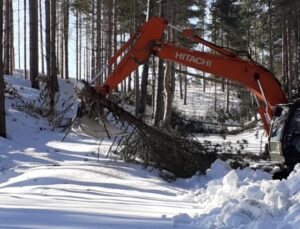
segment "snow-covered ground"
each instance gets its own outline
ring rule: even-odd
[[[19,110],[15,99],[6,99],[8,139],[0,138],[0,228],[6,229],[11,228],[135,228],[202,228],[255,228],[272,229],[276,228],[285,229],[300,228],[300,165],[296,166],[295,170],[286,181],[272,180],[270,174],[259,170],[255,171],[249,168],[241,170],[233,170],[225,163],[221,161],[216,161],[205,175],[196,175],[189,179],[179,179],[171,183],[162,180],[156,170],[150,167],[146,169],[139,165],[125,163],[121,161],[106,158],[107,151],[111,144],[109,140],[103,141],[99,150],[98,140],[72,133],[68,135],[64,142],[60,142],[64,135],[59,128],[53,131],[45,119],[31,116]],[[38,100],[38,91],[29,88],[30,84],[25,80],[14,77],[6,77],[6,81],[15,86],[22,97],[27,101]],[[226,140],[234,142],[239,140],[247,139],[249,147],[261,140],[255,131],[236,136],[229,136]],[[61,82],[62,97],[69,97],[73,87],[71,83]],[[221,142],[219,138],[210,136],[210,141]]]
[[[216,135],[198,134],[194,136],[202,143],[207,142],[214,146],[220,146],[221,151],[223,152],[227,152],[234,153],[238,151],[242,153],[252,153],[258,155],[264,152],[264,148],[266,143],[267,143],[267,138],[264,130],[258,127],[237,135],[232,135],[232,134],[224,136]]]
[[[226,99],[226,93],[222,91],[222,88],[220,84],[217,87],[216,93],[215,91],[215,86],[211,82],[207,82],[205,93],[203,89],[203,80],[193,77],[188,77],[187,93],[187,103],[185,106],[183,99],[180,99],[179,83],[176,80],[176,86],[174,102],[176,109],[189,118],[202,121],[204,120],[216,123],[217,122],[213,117],[209,117],[214,107],[216,96],[216,103],[217,109],[225,109]],[[237,94],[235,90],[231,90],[229,94],[230,100],[229,109],[233,110],[238,108],[240,101]],[[201,73],[189,67],[189,72],[200,75]],[[235,121],[231,123],[237,124]],[[209,118],[209,121],[204,119]],[[226,120],[227,122],[230,120]]]

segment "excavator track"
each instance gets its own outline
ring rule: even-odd
[[[276,161],[271,160],[268,155],[262,154],[264,155],[257,155],[254,153],[249,152],[247,153],[240,153],[236,154],[232,153],[219,153],[219,159],[220,159],[230,164],[230,166],[234,169],[242,168],[246,168],[247,167],[255,170],[259,169],[271,174],[274,180],[275,179],[286,179],[293,169],[293,166],[288,166],[283,163]]]

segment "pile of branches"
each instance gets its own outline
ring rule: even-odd
[[[66,113],[71,110],[72,106],[74,105],[75,97],[70,97],[60,104],[60,111],[55,111],[48,109],[47,100],[48,102],[47,96],[48,98],[45,88],[42,88],[39,96],[37,100],[24,99],[13,85],[9,84],[6,84],[5,91],[5,95],[9,98],[13,99],[16,102],[11,106],[15,106],[19,111],[24,112],[33,117],[38,119],[38,118],[42,117],[47,119],[49,124],[53,128],[61,128],[65,129],[71,125],[71,118],[65,117]],[[55,105],[58,106],[58,96],[55,102]],[[21,86],[19,90],[24,90]]]
[[[186,178],[193,176],[196,172],[201,173],[205,173],[216,159],[220,159],[229,163],[234,168],[254,167],[250,165],[254,162],[262,164],[258,168],[262,169],[269,172],[275,166],[272,164],[264,169],[264,166],[269,159],[265,156],[241,153],[220,153],[216,147],[213,147],[209,144],[203,144],[193,138],[189,135],[181,131],[177,131],[171,132],[164,129],[158,129],[137,118],[133,115],[114,102],[97,94],[93,88],[86,84],[84,89],[82,89],[81,96],[82,101],[89,104],[84,106],[96,109],[100,109],[102,114],[105,108],[116,117],[130,126],[134,127],[134,131],[122,138],[119,142],[117,149],[114,153],[118,155],[126,161],[130,161],[141,162],[146,166],[150,165],[164,171],[170,172],[176,177]],[[161,173],[166,175],[169,176],[169,173]],[[164,177],[168,179],[171,177]]]
[[[160,130],[146,124],[146,123],[132,115],[116,104],[111,101],[103,98],[99,103],[120,118],[136,128],[136,133],[130,136],[125,140],[123,142],[123,146],[120,152],[126,160],[139,159],[143,161],[146,165],[150,164],[162,170],[166,170],[176,175],[176,177],[189,177],[193,175],[198,171],[205,172],[216,159],[216,154],[213,152],[206,152],[206,151],[203,145],[191,138],[178,136],[176,133],[167,132],[166,130]]]
[[[135,127],[135,131],[126,138],[122,140],[122,146],[117,153],[128,161],[137,160],[146,165],[151,165],[160,169],[161,170],[166,170],[172,173],[177,177],[181,177],[185,178],[193,175],[198,171],[205,172],[217,158],[216,152],[208,152],[203,145],[195,140],[186,136],[183,137],[175,133],[169,132],[152,127],[125,110],[116,103],[97,94],[94,89],[87,84],[85,86],[81,91],[80,96],[82,102],[89,103],[84,106],[94,109],[106,109],[121,120],[128,123],[128,125]]]

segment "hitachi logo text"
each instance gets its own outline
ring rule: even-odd
[[[176,52],[175,58],[178,59],[190,62],[192,62],[199,65],[203,65],[209,67],[211,67],[212,63],[210,60],[204,59],[200,57],[196,57],[191,55],[180,52]]]

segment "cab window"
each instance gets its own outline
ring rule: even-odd
[[[274,118],[271,130],[270,139],[270,141],[279,141],[281,136],[282,131],[284,126],[284,123],[286,119],[287,113],[287,109],[283,109],[281,116],[277,117]]]

